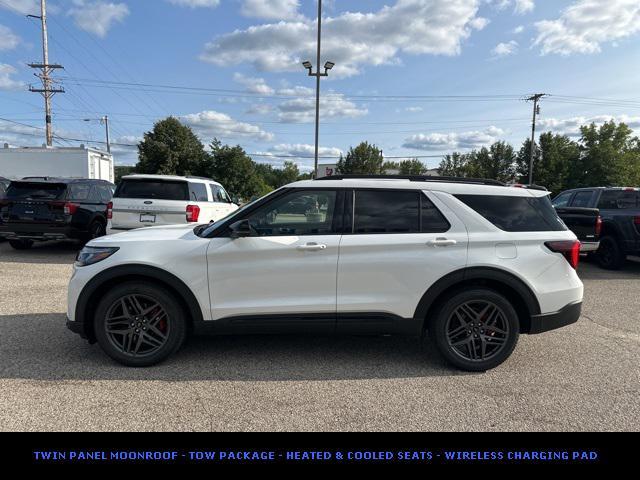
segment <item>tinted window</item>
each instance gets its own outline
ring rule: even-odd
[[[208,202],[208,195],[207,191],[206,184],[202,183],[193,183],[189,182],[190,194],[190,199],[194,201],[203,202]]]
[[[251,225],[259,236],[285,236],[333,234],[336,230],[334,223],[334,216],[336,201],[336,191],[296,191],[269,203],[248,218]]]
[[[113,195],[113,192],[111,187],[110,186],[102,185],[98,185],[98,189],[102,203],[108,203]]]
[[[8,188],[6,194],[7,198],[14,199],[44,199],[53,200],[63,198],[66,191],[66,184],[61,184],[32,182],[12,182]]]
[[[571,203],[571,207],[588,208],[591,204],[592,191],[581,191],[577,192]]]
[[[426,233],[442,233],[448,231],[450,228],[450,224],[441,213],[423,193],[421,196],[421,232]]]
[[[557,215],[548,197],[529,197],[474,195],[457,195],[456,197],[503,231],[516,232],[549,231],[563,231],[567,228]]]
[[[89,200],[90,196],[91,186],[90,184],[76,184],[78,183],[69,185],[69,193],[68,198],[72,200],[83,201]]]
[[[556,207],[566,207],[568,204],[573,192],[568,192],[560,195],[553,200],[553,205]]]
[[[354,233],[362,234],[369,233],[420,233],[420,192],[412,191],[394,191],[374,190],[372,191],[356,191],[355,198],[355,208]]]
[[[231,201],[226,191],[220,186],[215,185],[211,184],[212,193],[213,199],[214,202],[231,203]]]
[[[640,192],[617,190],[608,190],[602,192],[598,205],[598,208],[605,209],[632,209],[640,207]]]
[[[175,181],[141,180],[123,180],[118,187],[114,195],[117,198],[163,199],[164,200],[178,200],[187,201],[190,197],[187,182]]]

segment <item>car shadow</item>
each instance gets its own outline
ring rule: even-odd
[[[116,363],[104,354],[98,345],[91,345],[65,328],[65,314],[0,315],[0,378],[55,381],[62,380],[102,380],[215,381],[299,381],[381,379],[439,376],[470,375],[449,367],[429,343],[406,337],[370,336],[214,336],[191,337],[179,352],[160,365],[147,368],[127,368]]]
[[[0,243],[0,262],[8,263],[69,264],[73,262],[78,251],[82,248],[82,244],[78,241],[49,241],[45,242],[36,242],[29,250],[16,250],[11,247],[8,242],[4,242]]]
[[[578,270],[579,277],[584,280],[618,280],[633,279],[637,280],[640,276],[640,259],[637,257],[629,257],[620,270],[606,270],[598,266],[594,260],[582,258]]]

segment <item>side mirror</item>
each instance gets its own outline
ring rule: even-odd
[[[231,231],[231,238],[239,238],[248,237],[252,235],[252,229],[249,220],[245,219],[234,223],[229,227]]]
[[[233,196],[229,202],[230,203],[234,203],[232,204],[240,205],[240,201],[238,197],[237,196]]]

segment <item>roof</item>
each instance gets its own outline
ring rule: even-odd
[[[121,177],[124,179],[152,179],[160,181],[180,181],[197,180],[209,182],[219,185],[219,183],[212,179],[204,177],[192,176],[163,175],[147,174],[132,174]]]
[[[113,185],[112,183],[106,180],[99,179],[77,178],[50,177],[34,177],[25,177],[21,179],[10,181],[13,183],[18,183],[22,182],[27,183],[78,183],[90,182],[103,183]]]
[[[396,189],[419,190],[436,191],[454,194],[467,194],[523,197],[543,197],[551,193],[546,191],[495,185],[487,185],[476,183],[426,181],[414,181],[407,179],[375,178],[349,178],[340,180],[308,180],[296,182],[286,186],[290,188],[355,188],[378,189]]]

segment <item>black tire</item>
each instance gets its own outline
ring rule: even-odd
[[[34,242],[33,240],[24,239],[20,239],[14,240],[16,239],[12,240],[9,240],[9,243],[14,249],[19,250],[27,250],[31,248],[33,246]]]
[[[626,257],[616,237],[609,235],[600,238],[600,246],[596,253],[596,260],[601,268],[611,270],[619,270],[625,264]]]
[[[474,372],[490,370],[504,362],[511,354],[516,346],[519,335],[519,321],[517,313],[508,299],[493,290],[482,288],[476,288],[454,294],[440,305],[429,324],[429,335],[439,351],[448,362],[460,369]],[[465,313],[467,307],[480,316],[472,320],[471,315]],[[490,310],[482,311],[488,306]]]
[[[187,328],[185,314],[179,302],[171,292],[162,286],[133,281],[121,284],[108,291],[100,301],[94,317],[94,329],[97,342],[106,354],[123,365],[134,367],[145,367],[157,364],[176,352],[184,342]],[[145,315],[133,314],[136,310],[140,312],[150,309],[154,302],[164,313],[157,309],[153,309]],[[123,316],[123,305],[126,305],[127,311]],[[137,298],[137,303],[132,297]],[[132,351],[137,346],[136,351]]]
[[[97,238],[104,236],[106,233],[106,227],[104,223],[99,220],[94,220],[90,225],[88,230],[87,239],[88,241]]]

